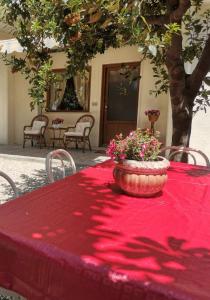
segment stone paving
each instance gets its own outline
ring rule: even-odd
[[[45,159],[47,154],[54,149],[50,148],[46,148],[40,149],[37,147],[33,147],[33,148],[29,146],[23,149],[21,145],[0,145],[0,170],[4,172],[12,178],[16,185],[18,189],[20,194],[24,194],[42,186],[48,184],[46,175],[45,166]],[[107,159],[108,158],[105,154],[105,150],[102,148],[98,148],[91,151],[86,150],[84,154],[80,149],[77,150],[73,149],[69,150],[75,162],[78,171],[86,167],[94,165]],[[14,193],[9,185],[6,180],[0,177],[0,204],[14,197]]]

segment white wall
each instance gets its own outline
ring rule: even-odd
[[[101,105],[101,100],[102,78],[102,69],[103,65],[108,64],[120,63],[127,62],[133,62],[140,61],[140,55],[137,50],[137,47],[125,47],[118,49],[108,49],[104,55],[98,55],[90,61],[91,69],[91,75],[90,108],[90,112],[95,118],[95,125],[92,132],[91,137],[91,141],[94,146],[98,146],[99,142],[100,113]],[[47,114],[49,116],[50,120],[59,115],[60,117],[64,118],[66,124],[72,125],[77,120],[80,115],[85,114],[80,112],[70,112],[72,113],[67,112],[61,113],[51,112]],[[54,55],[54,63],[53,68],[65,68],[65,59],[63,55],[59,53]]]
[[[160,141],[165,145],[167,129],[169,99],[168,94],[159,95],[156,99],[153,95],[149,94],[151,90],[154,90],[155,86],[155,80],[153,76],[152,66],[148,60],[142,63],[141,73],[142,75],[140,86],[140,100],[139,104],[138,125],[140,128],[144,128],[151,127],[147,117],[144,112],[149,109],[160,109],[160,116],[158,120],[155,125],[155,130],[160,131]]]
[[[0,62],[0,144],[7,144],[8,142],[8,70],[6,66],[5,66],[3,62]]]
[[[101,101],[102,69],[103,65],[108,64],[131,62],[140,62],[141,56],[136,46],[131,47],[125,47],[118,49],[109,49],[102,55],[97,55],[90,63],[92,68],[91,73],[91,84],[90,107],[90,113],[94,115],[96,122],[93,130],[91,139],[94,146],[98,146],[99,142],[100,113],[101,105]],[[138,119],[137,125],[144,128],[150,126],[148,119],[143,112],[148,109],[160,109],[161,113],[159,120],[158,120],[155,128],[161,132],[161,140],[165,144],[168,108],[168,95],[162,95],[155,99],[155,97],[150,95],[150,90],[154,88],[154,80],[152,74],[152,68],[149,61],[144,61],[141,65],[141,75],[139,96]],[[77,118],[82,114],[80,113],[75,113],[59,113],[60,117],[64,118],[67,124],[73,124]],[[54,68],[60,68],[65,67],[65,58],[60,54],[54,54]],[[52,119],[59,114],[52,112],[47,114],[51,120]]]
[[[140,53],[137,52],[137,47],[125,47],[118,49],[108,49],[105,54],[96,56],[90,63],[92,68],[91,75],[90,113],[94,115],[96,122],[91,137],[92,146],[98,146],[99,142],[99,131],[100,119],[101,97],[102,73],[102,68],[104,64],[132,62],[140,61]],[[23,136],[23,126],[29,124],[33,116],[37,114],[37,109],[31,113],[30,108],[30,99],[28,95],[28,83],[20,73],[10,74],[9,75],[9,108],[10,122],[9,141],[14,143],[21,144]],[[165,144],[168,108],[168,96],[164,95],[161,96],[156,99],[150,95],[149,91],[154,88],[154,81],[152,75],[152,69],[149,61],[144,61],[141,65],[141,74],[139,98],[138,117],[138,127],[149,127],[150,125],[144,111],[148,109],[160,109],[161,113],[159,120],[157,122],[155,129],[161,131],[161,140]],[[78,112],[46,112],[51,122],[57,116],[65,119],[64,125],[71,125],[84,113]],[[54,62],[53,68],[65,68],[65,56],[61,53],[57,53],[53,54]]]
[[[32,119],[37,113],[37,109],[31,112],[29,102],[30,104],[30,98],[28,94],[28,88],[29,86],[23,75],[19,73],[11,74],[10,72],[9,79],[9,116],[9,122],[10,126],[9,137],[9,143],[22,144],[23,138],[23,127],[26,125],[30,125]]]

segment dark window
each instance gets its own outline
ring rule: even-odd
[[[57,76],[56,80],[50,87],[47,94],[47,111],[57,111],[64,112],[75,111],[79,111],[88,112],[89,110],[90,90],[91,70],[89,67],[85,73],[85,74],[78,74],[73,77],[67,77],[65,69],[54,70]]]

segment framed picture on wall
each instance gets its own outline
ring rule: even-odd
[[[49,88],[47,93],[47,97],[46,110],[50,112],[89,112],[90,92],[91,73],[91,69],[92,68],[88,67],[84,75],[79,73],[73,77],[67,77],[65,69],[57,69],[53,70],[56,74],[56,80]]]

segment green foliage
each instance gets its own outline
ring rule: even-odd
[[[122,134],[116,135],[116,137],[110,141],[107,150],[107,154],[113,159],[117,161],[121,161],[125,159],[141,161],[151,161],[157,160],[160,149],[161,144],[151,132],[149,129],[144,130],[140,129],[131,132],[126,138]]]
[[[201,110],[205,112],[206,114],[208,108],[210,107],[210,92],[208,88],[206,88],[210,86],[210,78],[208,75],[204,80],[200,89],[197,97],[195,98],[194,103],[193,112],[196,113]]]
[[[200,58],[201,54],[210,31],[210,10],[206,10],[199,19],[196,14],[197,11],[196,8],[191,8],[191,10],[185,15],[183,19],[183,23],[185,28],[185,46],[183,50],[183,55],[184,61],[187,61],[191,62],[196,58]]]
[[[13,27],[15,36],[24,50],[24,57],[18,58],[13,56],[9,59],[6,54],[2,57],[6,64],[10,64],[13,72],[21,71],[29,81],[31,85],[29,93],[32,98],[31,106],[32,110],[35,105],[43,104],[45,93],[51,81],[55,80],[55,76],[52,72],[52,51],[46,47],[46,38],[52,38],[58,43],[57,51],[64,51],[66,55],[67,76],[71,77],[78,71],[83,72],[89,61],[98,53],[102,53],[110,47],[116,48],[125,45],[139,45],[139,49],[143,58],[147,58],[151,60],[156,81],[154,92],[157,95],[168,90],[169,83],[168,76],[165,66],[167,48],[170,47],[173,36],[182,34],[180,30],[182,25],[177,23],[155,24],[147,22],[152,13],[153,17],[159,17],[167,13],[168,8],[167,1],[161,0],[138,1],[128,0],[91,0],[0,0],[4,13],[0,16],[2,20]],[[209,31],[210,12],[205,12],[202,20],[196,14],[203,2],[202,0],[192,0],[193,5],[183,18],[183,22],[187,43],[181,55],[183,60],[192,62],[195,57],[199,57]]]

